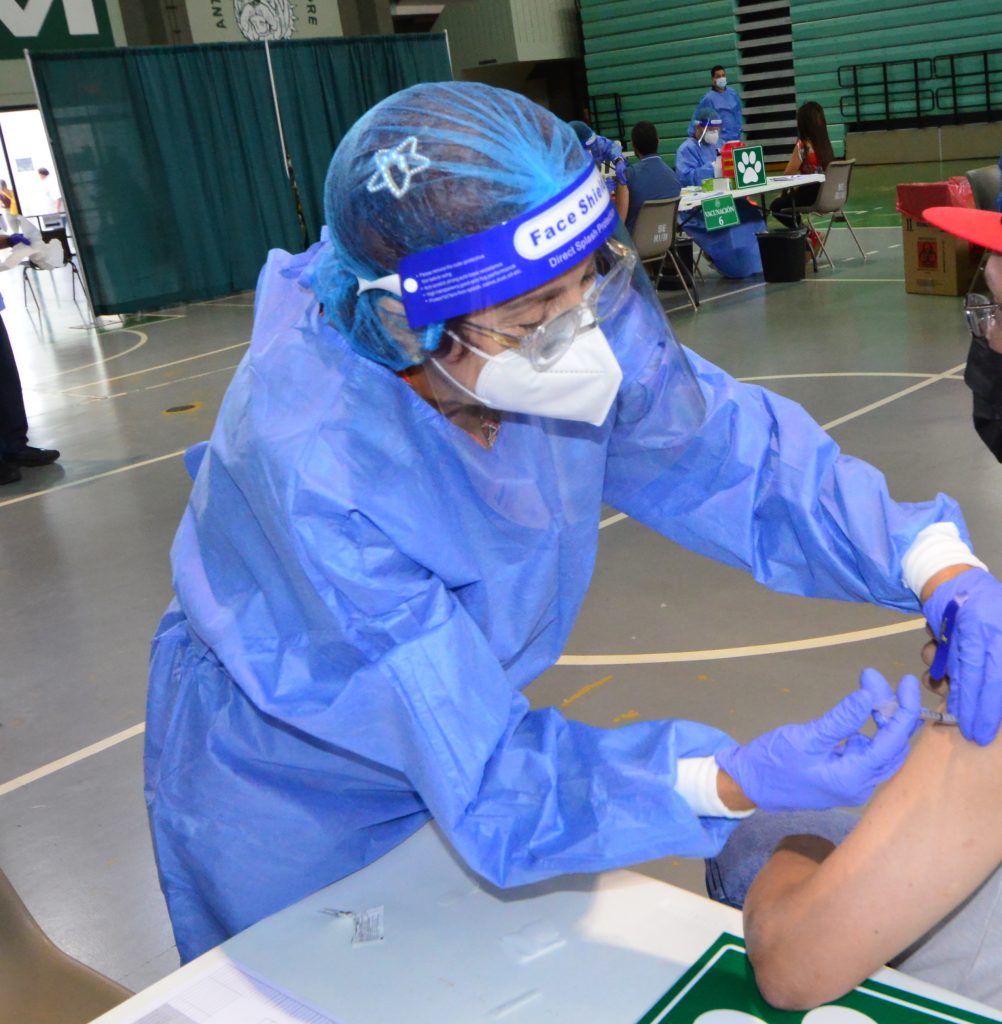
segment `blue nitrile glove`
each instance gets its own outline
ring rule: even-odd
[[[934,633],[938,636],[946,605],[954,598],[959,604],[947,661],[947,675],[950,681],[947,711],[957,717],[962,736],[985,746],[995,738],[1002,720],[1002,584],[982,568],[972,568],[940,584],[923,606],[923,612]]]
[[[29,239],[24,235],[20,233],[12,233],[7,236],[10,246],[21,245],[30,245],[31,243]]]
[[[920,705],[918,680],[912,676],[904,677],[897,691],[898,709],[871,739],[857,732],[869,720],[877,696],[881,691],[871,676],[880,674],[867,669],[861,678],[861,686],[818,719],[807,723],[781,726],[741,746],[733,745],[715,753],[717,765],[737,782],[747,797],[762,809],[774,811],[821,809],[864,804],[876,786],[888,779],[899,769],[908,752],[908,741],[918,721]]]

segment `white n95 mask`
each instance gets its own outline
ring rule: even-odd
[[[583,422],[598,426],[604,422],[617,395],[622,378],[622,371],[601,328],[596,323],[576,336],[564,355],[544,369],[536,369],[525,355],[513,349],[491,356],[452,334],[453,339],[485,361],[472,392],[461,384],[436,360],[436,365],[460,390],[492,409]]]

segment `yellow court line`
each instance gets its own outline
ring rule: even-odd
[[[251,342],[243,342],[225,346],[217,349],[139,370],[114,377],[103,377],[98,380],[65,389],[65,393],[109,383],[169,368],[178,365],[235,349],[248,346]]]
[[[900,623],[843,633],[766,644],[726,648],[686,651],[626,654],[563,655],[556,663],[559,666],[616,666],[679,663],[721,660],[804,651],[881,638],[918,630],[926,626],[925,618],[915,618]],[[590,684],[563,702],[561,707],[608,681],[609,677],[597,683]]]
[[[610,675],[603,678],[595,682],[588,684],[562,700],[559,706],[561,708],[565,708],[587,694],[611,681],[614,677]]]
[[[0,797],[29,784],[141,734],[145,731],[145,723],[143,722],[129,728],[20,776],[0,785]]]

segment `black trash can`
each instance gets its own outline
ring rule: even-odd
[[[805,276],[805,261],[807,256],[806,241],[807,232],[805,228],[792,230],[776,230],[757,233],[764,274],[766,282],[785,282],[803,280]]]

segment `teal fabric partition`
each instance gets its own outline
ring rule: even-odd
[[[299,41],[269,45],[290,156],[298,181],[304,216],[301,221],[286,165],[264,43],[242,43],[34,54],[32,60],[42,111],[96,314],[137,312],[216,297],[253,287],[270,247],[299,251],[320,230],[324,174],[333,149],[348,127],[371,105],[400,88],[420,81],[452,78],[445,39],[442,34]]]
[[[317,239],[323,220],[323,186],[331,155],[347,130],[366,110],[395,91],[420,82],[452,80],[445,33],[436,33],[271,43],[270,50],[286,145],[296,178],[310,241]]]
[[[269,247],[299,248],[302,243],[281,149],[263,45],[222,44],[218,45],[38,55],[33,59],[41,106],[96,313],[131,312],[213,297],[252,287]]]

